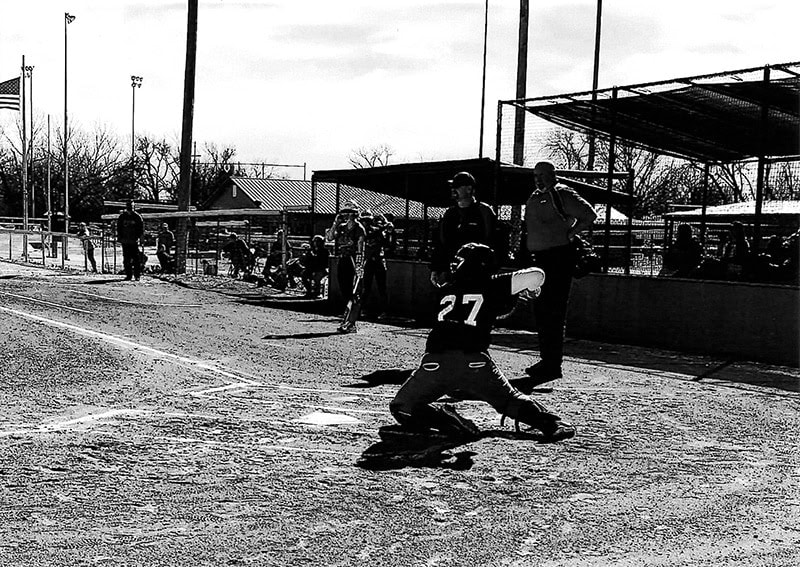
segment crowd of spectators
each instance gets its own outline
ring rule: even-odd
[[[740,221],[733,221],[727,230],[719,234],[719,243],[714,253],[704,253],[702,245],[694,234],[691,225],[682,224],[677,227],[675,239],[665,252],[661,276],[717,280],[785,284],[800,284],[799,254],[798,243],[800,239],[800,229],[789,236],[773,235],[769,238],[763,251],[756,250],[747,237],[745,227]]]

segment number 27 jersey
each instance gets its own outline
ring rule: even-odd
[[[448,350],[462,350],[466,352],[479,352],[488,350],[491,333],[495,320],[503,305],[506,305],[511,296],[511,274],[504,274],[465,285],[448,287],[439,301],[436,318],[427,339],[426,352],[442,352]]]

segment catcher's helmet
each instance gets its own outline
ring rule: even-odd
[[[490,247],[483,244],[475,243],[467,243],[458,250],[451,265],[451,271],[453,282],[456,283],[489,278],[497,272],[498,268],[496,258],[494,252]]]

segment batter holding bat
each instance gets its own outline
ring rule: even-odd
[[[362,224],[358,221],[359,209],[356,203],[349,201],[336,216],[332,225],[326,234],[329,240],[335,240],[339,255],[337,267],[337,280],[342,297],[347,306],[343,315],[342,321],[336,330],[341,333],[349,333],[357,331],[356,323],[357,315],[353,310],[354,304],[358,304],[359,295],[363,293],[364,245],[366,232]]]

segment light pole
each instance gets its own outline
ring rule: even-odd
[[[131,134],[131,167],[132,187],[131,198],[135,198],[135,93],[137,88],[141,88],[143,78],[140,76],[135,76],[131,75],[132,99],[132,111]]]
[[[32,80],[34,66],[30,65],[26,65],[23,70],[25,78],[29,79],[30,92],[29,93],[31,125],[30,124],[29,155],[30,175],[28,179],[31,193],[31,216],[35,217],[35,186],[33,177],[35,160],[34,157],[34,143],[33,100],[33,78]]]
[[[483,157],[484,120],[485,110],[486,77],[487,53],[488,25],[488,16],[489,0],[485,0],[483,55],[482,76],[481,106],[480,121],[479,155],[479,159]]]
[[[75,20],[75,17],[65,12],[64,27],[64,127],[64,145],[63,149],[64,169],[64,232],[68,234],[69,228],[69,174],[68,151],[69,130],[68,129],[68,81],[68,41],[67,26]],[[67,240],[65,236],[63,244],[63,258],[68,260],[67,245]]]

